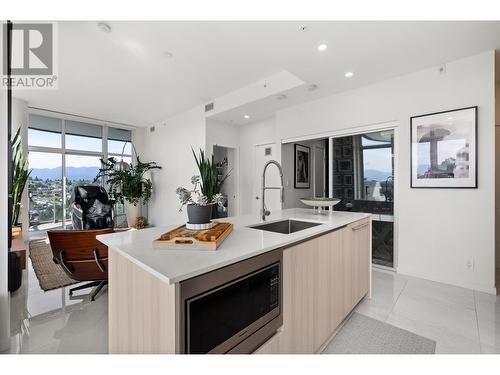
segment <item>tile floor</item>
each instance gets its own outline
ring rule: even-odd
[[[371,300],[364,300],[355,309],[361,313],[415,333],[436,340],[436,353],[500,353],[500,297],[465,289],[383,271],[373,270],[373,295]],[[12,353],[107,353],[107,292],[105,291],[93,302],[86,300],[69,300],[67,288],[45,292],[41,290],[30,263],[25,274],[22,288],[13,295],[11,309]]]
[[[42,354],[71,353],[78,354],[107,353],[108,337],[107,310],[107,289],[102,290],[95,302],[91,302],[87,299],[69,299],[68,287],[44,292],[40,287],[28,257],[27,269],[24,273],[22,287],[11,296],[11,353],[34,354]],[[81,292],[88,293],[89,289]]]
[[[357,306],[355,311],[437,341],[436,354],[453,354],[500,353],[500,297],[467,289],[387,272],[373,271],[373,288],[371,300],[366,299]]]

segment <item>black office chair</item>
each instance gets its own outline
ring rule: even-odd
[[[113,228],[113,206],[109,200],[107,193],[103,187],[91,185],[84,186],[75,186],[73,193],[72,217],[73,229],[78,230],[87,230]]]

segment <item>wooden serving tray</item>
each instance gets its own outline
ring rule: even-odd
[[[185,225],[173,229],[166,233],[162,234],[160,238],[153,241],[153,247],[157,249],[181,249],[204,250],[216,250],[233,229],[233,224],[214,221],[213,227],[207,230],[198,231],[186,229]]]

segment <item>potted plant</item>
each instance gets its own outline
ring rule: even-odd
[[[23,154],[21,139],[21,126],[16,132],[12,140],[12,152],[13,150],[12,167],[13,176],[12,183],[12,198],[13,202],[12,209],[12,220],[11,222],[13,226],[20,226],[19,219],[22,196],[25,186],[31,171],[28,171],[28,159]]]
[[[113,203],[119,202],[127,205],[127,222],[129,226],[135,226],[136,221],[139,216],[139,209],[141,204],[148,202],[151,197],[152,191],[152,183],[150,179],[143,177],[146,172],[153,169],[162,169],[154,162],[142,163],[137,155],[135,164],[124,168],[124,161],[119,161],[113,157],[108,158],[107,160],[101,159],[102,166],[94,180],[95,182],[103,177],[107,179],[108,191],[110,198]]]
[[[222,206],[224,199],[221,193],[221,189],[225,180],[229,177],[229,173],[224,176],[219,176],[217,170],[213,154],[210,160],[205,154],[201,148],[197,156],[193,149],[192,152],[200,174],[192,177],[191,182],[194,188],[190,190],[182,187],[177,188],[176,192],[181,203],[180,212],[185,204],[187,206],[188,220],[190,224],[202,224],[209,223],[213,215],[215,205]]]

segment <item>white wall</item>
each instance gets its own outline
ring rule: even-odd
[[[281,152],[281,162],[283,170],[283,176],[285,187],[285,201],[282,208],[294,208],[298,207],[303,208],[312,208],[303,204],[300,200],[301,198],[312,197],[314,196],[314,184],[315,174],[313,157],[314,158],[314,146],[324,147],[324,141],[301,141],[299,142],[294,142],[282,145]],[[294,189],[294,144],[296,143],[309,147],[310,147],[310,163],[309,167],[310,173],[310,189]]]
[[[255,196],[254,191],[254,183],[260,184],[260,181],[255,182],[256,169],[254,157],[255,153],[255,146],[269,143],[276,142],[275,122],[274,117],[255,123],[244,125],[239,127],[240,163],[240,214],[252,214]],[[276,149],[279,154],[280,146],[278,142]],[[279,160],[279,156],[275,159]]]
[[[190,187],[190,177],[198,172],[192,153],[191,146],[195,150],[206,147],[206,136],[204,108],[200,106],[172,117],[160,123],[155,125],[155,131],[151,133],[148,127],[142,130],[142,135],[135,135],[139,155],[143,161],[155,161],[164,169],[151,172],[153,187],[153,196],[149,204],[149,222],[155,226],[181,223],[187,220],[185,209],[179,213],[180,204],[174,190],[179,186]]]
[[[494,289],[495,254],[494,243],[494,203],[495,199],[494,162],[495,150],[494,131],[495,113],[494,90],[494,51],[448,63],[445,74],[439,75],[437,68],[429,69],[279,111],[276,117],[276,139],[285,139],[309,134],[316,139],[318,134],[395,120],[399,123],[398,148],[398,183],[399,229],[398,244],[399,254],[398,271],[405,274],[493,293]],[[475,105],[479,106],[478,143],[478,189],[410,189],[410,161],[409,124],[410,116]],[[466,270],[465,263],[470,258],[475,262],[473,271]]]
[[[220,146],[237,148],[239,145],[239,127],[236,125],[229,124],[219,121],[213,119],[207,118],[206,121],[206,150],[209,155],[212,155],[214,145],[220,145]]]

